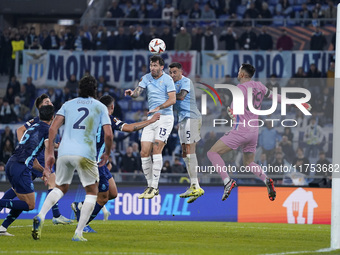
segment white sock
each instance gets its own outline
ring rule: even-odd
[[[141,157],[142,166],[143,172],[147,181],[148,187],[151,187],[152,181],[152,165],[151,156],[147,157]]]
[[[158,187],[159,180],[160,178],[161,170],[163,163],[162,154],[156,154],[154,155],[153,156],[152,176],[152,182],[151,187],[155,188],[156,190]]]
[[[225,185],[230,181],[230,177],[227,177],[223,180],[224,184]]]
[[[187,171],[189,175],[191,183],[191,186],[194,185],[197,187],[195,188],[200,188],[200,186],[198,180],[197,174],[196,167],[198,164],[198,163],[197,159],[196,154],[187,154],[187,158],[186,156],[184,159],[187,169]]]
[[[107,213],[108,211],[105,205],[102,207],[102,209],[103,213]]]
[[[44,220],[47,213],[53,206],[54,205],[63,197],[64,193],[59,189],[55,187],[47,196],[39,213],[39,216]]]
[[[6,233],[7,229],[8,228],[6,228],[1,225],[0,227],[0,231],[5,231]]]
[[[75,233],[79,235],[80,236],[82,236],[83,230],[91,215],[95,206],[97,199],[97,195],[86,195],[81,211],[79,220]]]

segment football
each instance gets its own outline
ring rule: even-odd
[[[163,53],[166,49],[166,45],[162,39],[156,38],[154,39],[152,39],[149,44],[149,51],[153,54],[159,54]]]

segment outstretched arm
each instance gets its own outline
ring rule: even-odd
[[[128,124],[124,124],[122,128],[122,131],[126,132],[130,132],[137,131],[155,122],[160,119],[160,113],[157,113],[153,115],[151,119],[135,123]]]

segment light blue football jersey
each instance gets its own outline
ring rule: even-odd
[[[82,156],[91,160],[96,161],[96,157],[97,153],[96,148],[96,136],[99,125],[111,125],[111,123],[106,106],[94,98],[81,98],[79,97],[64,103],[56,115],[60,115],[65,116],[64,131],[58,151],[58,156],[71,155],[75,155]]]
[[[163,74],[160,78],[156,79],[152,77],[151,73],[149,73],[143,76],[138,86],[139,86],[147,90],[146,92],[147,94],[148,101],[149,107],[149,111],[159,106],[168,100],[169,96],[168,95],[169,92],[175,92],[175,88],[173,80],[169,75],[163,72]],[[171,106],[163,109],[158,112],[162,114],[163,115],[173,115],[173,107],[171,104]]]
[[[194,87],[192,81],[188,78],[182,75],[182,79],[176,82],[175,83],[176,90],[176,94],[180,93],[181,90],[185,90],[189,92],[188,93],[184,99],[183,101],[179,100],[176,101],[175,108],[177,110],[178,116],[178,121],[181,122],[186,118],[196,119],[201,118],[201,114],[198,109],[197,107],[195,93]]]

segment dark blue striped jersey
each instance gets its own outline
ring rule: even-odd
[[[39,117],[36,117],[26,122],[24,125],[26,129],[26,130],[33,126],[35,124],[39,122],[40,121]],[[45,150],[44,149],[37,155],[37,159],[40,165],[44,167],[45,165],[45,160],[43,159],[45,159],[44,155]]]
[[[44,142],[48,137],[49,129],[49,125],[42,121],[39,122],[30,126],[25,132],[23,136],[17,146],[10,160],[12,160],[23,163],[30,169],[32,169],[34,160],[44,148]]]
[[[102,155],[105,151],[104,132],[102,126],[99,126],[96,137],[97,141],[96,140],[97,148],[97,160],[99,160]],[[111,125],[112,131],[113,133],[115,129],[116,130],[122,131],[123,125],[126,124],[122,121],[110,115]]]

